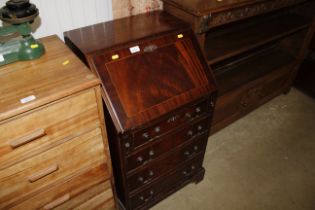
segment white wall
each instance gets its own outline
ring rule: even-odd
[[[38,38],[54,34],[60,35],[58,36],[63,39],[63,32],[69,30],[105,21],[112,20],[113,16],[112,11],[112,4],[111,0],[31,0],[30,2],[35,4],[39,10],[40,14],[33,25],[33,28],[37,28],[34,34],[35,37]],[[6,0],[0,0],[0,5],[1,7],[5,5]]]

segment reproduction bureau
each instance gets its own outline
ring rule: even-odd
[[[164,9],[169,13],[188,22],[192,27],[197,35],[208,62],[213,71],[218,84],[218,95],[211,132],[213,133],[228,125],[279,94],[288,92],[296,75],[297,70],[305,54],[306,47],[309,43],[311,19],[300,13],[295,12],[296,7],[302,6],[310,1],[303,0],[206,0],[162,0],[164,4]]]
[[[15,209],[27,210],[38,209],[114,209],[115,205],[112,187],[112,173],[107,138],[104,123],[100,90],[100,82],[68,48],[55,36],[41,39],[46,49],[46,53],[40,59],[24,62],[18,62],[4,66],[0,68],[0,204],[0,210]]]
[[[189,25],[163,12],[153,12],[94,25],[70,31],[65,33],[66,44],[81,58],[102,81],[103,89],[102,94],[106,109],[106,123],[109,136],[109,140],[119,204],[122,209],[147,209],[167,196],[191,182],[196,182],[202,181],[205,171],[202,165],[208,138],[216,96],[216,84],[195,36]]]

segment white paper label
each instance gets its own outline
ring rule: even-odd
[[[0,62],[1,62],[5,61],[3,56],[4,55],[0,54]]]
[[[20,98],[20,102],[23,104],[27,103],[36,99],[36,96],[32,95],[25,98],[21,99]]]
[[[140,52],[140,47],[139,46],[136,46],[129,48],[131,53],[133,54],[139,52]]]

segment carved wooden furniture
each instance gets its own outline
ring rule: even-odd
[[[115,209],[115,204],[111,184],[111,165],[105,128],[103,121],[102,102],[100,92],[99,81],[63,43],[55,36],[42,39],[46,49],[46,54],[37,60],[25,62],[19,62],[1,67],[0,72],[0,184],[0,209],[64,209]]]
[[[315,1],[310,1],[310,2],[304,5],[302,5],[298,8],[296,9],[299,14],[313,19],[313,24],[311,32],[311,43],[308,49],[306,57],[302,63],[297,75],[297,77],[295,81],[295,86],[302,91],[312,97],[315,98]]]
[[[165,13],[155,12],[154,13],[135,16],[99,24],[71,31],[65,33],[66,42],[88,65],[102,80],[103,90],[103,97],[110,117],[106,117],[109,133],[109,138],[118,197],[122,208],[131,209],[146,209],[190,182],[198,182],[202,180],[205,171],[202,166],[216,95],[216,88],[214,80],[193,33],[187,24]]]
[[[304,55],[309,35],[310,19],[294,13],[294,7],[303,4],[306,0],[225,0],[220,1],[200,0],[163,0],[165,11],[190,23],[198,37],[208,61],[213,70],[218,83],[219,95],[214,115],[212,133],[224,127],[274,97],[289,90],[297,70]]]

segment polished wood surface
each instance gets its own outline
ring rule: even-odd
[[[68,45],[90,68],[102,81],[102,96],[106,106],[105,117],[108,132],[119,205],[123,209],[147,209],[167,196],[189,183],[202,181],[204,174],[202,164],[216,100],[216,83],[194,34],[183,22],[163,12],[155,12],[148,15],[141,15],[75,30],[65,33],[65,40]],[[124,26],[132,32],[129,42],[119,45],[115,42],[109,46],[102,43],[105,36],[115,37],[119,40],[125,40],[120,32],[108,29],[99,33],[103,25],[117,25],[118,28]],[[86,38],[91,36],[100,38],[90,40]],[[140,32],[139,27],[146,27]],[[94,30],[94,34],[89,33]]]
[[[70,53],[70,50],[65,46],[61,44],[61,41],[57,40],[55,36],[51,36],[42,40],[45,44],[46,52],[40,59],[32,61],[19,62],[1,67],[0,72],[0,120],[3,120],[13,116],[30,110],[58,99],[96,85],[98,81],[94,76],[90,74],[74,54]],[[22,104],[20,100],[32,95],[36,96],[36,100]],[[54,76],[58,73],[58,77]]]
[[[231,25],[227,28],[222,28],[208,34],[205,43],[205,50],[209,65],[211,65],[234,56],[256,48],[278,40],[285,37],[293,34],[303,29],[309,28],[310,20],[301,16],[294,14],[286,14],[284,15],[271,15],[267,17],[260,17],[238,24]]]
[[[197,99],[211,91],[215,91],[214,80],[208,81],[208,77],[203,72],[206,64],[200,62],[196,52],[193,47],[193,42],[188,38],[192,35],[185,31],[183,39],[178,39],[175,34],[170,37],[158,39],[155,41],[144,42],[139,45],[143,50],[147,46],[153,45],[157,47],[156,51],[138,53],[135,55],[123,54],[123,49],[118,52],[120,59],[116,61],[109,60],[114,52],[93,56],[94,65],[98,72],[103,84],[105,94],[108,98],[107,106],[115,113],[112,117],[117,123],[123,132],[131,128],[137,127],[146,123],[154,119],[158,116],[162,115],[181,105]]]
[[[111,185],[113,181],[106,132],[104,125],[99,81],[84,65],[56,36],[41,39],[46,48],[46,54],[39,59],[27,62],[17,62],[0,68],[1,82],[5,82],[0,88],[1,93],[0,108],[1,112],[0,123],[0,209],[115,209],[114,196]],[[94,189],[98,189],[93,195]]]
[[[205,0],[161,0],[168,4],[172,4],[175,5],[192,13],[195,15],[203,15],[216,12],[230,10],[235,8],[244,7],[260,3],[268,2],[268,0],[215,0],[211,1]],[[284,0],[282,5],[286,5]],[[294,3],[294,0],[290,2]]]
[[[153,13],[142,14],[130,17],[127,21],[124,18],[97,24],[90,26],[85,27],[75,30],[68,31],[64,33],[66,39],[70,36],[72,41],[75,45],[85,56],[80,56],[82,60],[87,55],[103,49],[110,49],[114,47],[122,46],[126,44],[135,43],[140,40],[146,37],[153,36],[157,36],[166,32],[173,32],[180,29],[184,27],[188,28],[189,26],[186,22],[179,21],[168,15],[155,15],[161,12],[151,12]],[[89,42],[84,41],[89,39]],[[156,26],[158,27],[151,27]]]
[[[305,55],[311,32],[311,19],[303,13],[314,13],[314,10],[308,8],[307,4],[312,1],[303,0],[245,1],[208,1],[204,0],[192,1],[163,0],[165,10],[171,14],[184,20],[191,24],[207,57],[208,63],[213,70],[218,83],[219,91],[219,96],[214,115],[213,133],[238,119],[274,97],[289,90],[295,77],[297,69]]]
[[[182,1],[176,0],[163,0],[164,4],[164,9],[177,17],[181,18],[190,23],[195,31],[199,33],[203,33],[212,28],[217,26],[226,24],[245,19],[259,15],[268,13],[299,4],[304,2],[308,0],[276,0],[272,1],[268,0],[227,0],[217,1],[199,0],[195,1],[191,0],[186,0]],[[201,42],[203,42],[204,37],[201,36]]]

